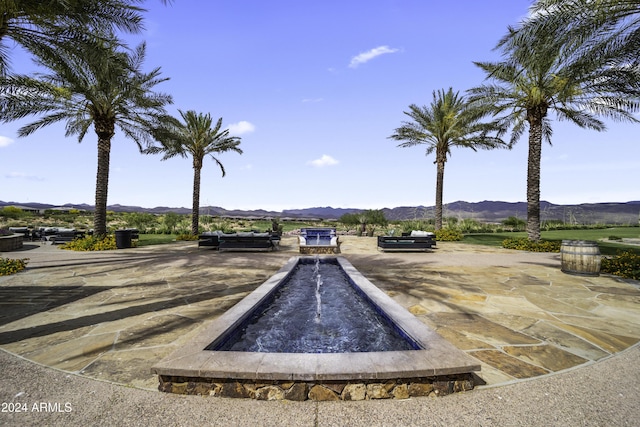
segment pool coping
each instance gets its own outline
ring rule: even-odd
[[[281,281],[288,276],[300,257],[296,256],[289,259],[281,269],[232,308],[206,326],[197,336],[153,366],[150,370],[161,377],[174,377],[268,381],[317,381],[382,380],[405,378],[432,377],[471,373],[481,370],[478,361],[452,345],[370,282],[343,257],[335,257],[345,271],[362,291],[393,320],[396,325],[416,342],[423,350],[353,353],[324,353],[320,354],[235,352],[204,350],[207,346],[228,330],[240,324],[249,314],[252,308],[268,298]]]

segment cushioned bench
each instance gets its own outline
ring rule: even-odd
[[[17,234],[22,234],[25,240],[30,239],[31,235],[31,234],[30,230],[26,227],[8,227],[9,231],[10,231]]]
[[[219,235],[223,233],[213,232],[204,232],[199,235],[199,239],[198,246],[211,247],[218,250],[219,244]]]
[[[270,251],[275,249],[275,245],[272,239],[272,235],[269,233],[258,233],[248,232],[246,233],[224,234],[218,235],[219,244],[218,249],[221,251]]]
[[[406,236],[378,236],[378,248],[383,251],[424,251],[429,250],[436,246],[435,235],[432,233],[424,232],[412,233],[412,235]]]
[[[50,237],[51,242],[54,244],[65,243],[70,242],[77,238],[83,238],[86,233],[82,231],[70,230],[58,230],[58,232]]]

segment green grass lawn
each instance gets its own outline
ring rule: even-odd
[[[601,239],[606,239],[611,236],[616,236],[622,238],[640,238],[640,228],[636,227],[614,227],[616,228],[596,229],[580,229],[566,230],[544,231],[541,234],[542,239],[549,240],[591,240],[598,241],[600,250],[603,255],[614,255],[618,249],[629,250],[640,255],[640,247],[631,245],[606,241],[599,241]],[[462,243],[479,244],[483,245],[500,247],[503,240],[510,238],[520,238],[527,237],[526,232],[508,232],[504,233],[468,234],[464,236]]]

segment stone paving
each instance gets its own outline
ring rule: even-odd
[[[296,238],[284,238],[277,253],[221,253],[187,242],[96,253],[69,252],[50,245],[25,244],[23,250],[0,254],[4,257],[29,258],[28,269],[16,275],[0,277],[0,348],[42,364],[91,378],[147,389],[157,389],[158,381],[150,367],[194,337],[206,322],[212,321],[275,273],[298,250]],[[437,250],[425,253],[378,253],[375,238],[341,236],[341,255],[347,258],[363,275],[458,348],[480,361],[479,383],[492,386],[550,374],[598,361],[633,345],[640,340],[640,282],[605,275],[594,277],[571,276],[561,272],[559,254],[538,254],[439,241]]]

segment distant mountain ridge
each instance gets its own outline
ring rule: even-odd
[[[624,203],[604,203],[568,205],[557,205],[541,200],[541,220],[559,220],[570,223],[588,224],[592,223],[637,224],[640,218],[640,201],[632,201]],[[484,222],[499,222],[511,216],[526,220],[527,202],[511,202],[493,201],[471,202],[458,201],[444,205],[444,217],[469,218]],[[283,210],[282,212],[262,210],[228,210],[221,207],[206,206],[200,208],[200,214],[219,216],[255,218],[264,218],[275,217],[297,219],[338,219],[344,214],[364,211],[364,209],[321,207]],[[388,220],[401,220],[434,218],[435,207],[412,206],[381,209]],[[191,209],[180,207],[162,207],[146,208],[135,206],[124,206],[116,204],[108,206],[108,210],[116,212],[143,212],[157,214],[172,212],[183,214],[191,214]],[[86,204],[75,204],[53,205],[40,203],[0,202],[0,208],[6,206],[22,206],[36,209],[69,208],[93,210],[94,206]]]

